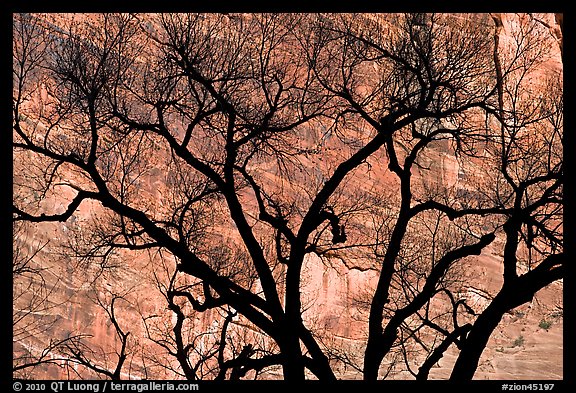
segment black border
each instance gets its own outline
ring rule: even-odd
[[[461,391],[472,388],[481,391],[503,391],[502,385],[506,383],[523,390],[518,385],[536,383],[555,383],[553,392],[573,390],[576,386],[576,351],[575,342],[576,324],[574,318],[576,292],[574,252],[576,237],[573,222],[576,178],[572,169],[575,157],[576,138],[574,124],[573,100],[576,90],[573,72],[576,68],[573,46],[574,20],[572,13],[568,12],[567,2],[546,0],[535,4],[519,1],[492,3],[464,1],[430,1],[426,3],[408,3],[396,0],[355,0],[346,2],[330,1],[303,2],[293,1],[276,2],[272,0],[264,1],[241,1],[231,4],[216,0],[202,1],[193,0],[145,2],[126,2],[99,0],[71,3],[31,0],[3,4],[0,22],[3,56],[7,66],[4,77],[0,79],[3,103],[2,119],[6,121],[6,127],[0,130],[0,183],[9,185],[10,197],[12,192],[12,155],[10,142],[11,134],[11,83],[12,13],[19,12],[188,12],[404,12],[408,11],[461,12],[563,12],[563,46],[565,115],[564,152],[568,167],[565,173],[565,198],[570,202],[565,204],[564,232],[566,241],[567,273],[564,279],[564,380],[546,381],[492,380],[488,381],[478,380],[462,383],[446,381],[381,381],[368,383],[361,381],[339,381],[331,384],[315,381],[308,381],[294,386],[309,390],[340,388],[367,391],[406,389],[421,389],[427,391]],[[282,381],[249,381],[218,383],[207,381],[199,381],[199,391],[217,391],[237,388],[241,390],[262,391],[283,387],[287,384]],[[2,231],[0,247],[4,256],[2,266],[8,276],[12,249],[12,244],[8,236],[11,231],[11,209],[8,198],[2,198],[0,209],[0,221],[7,229]],[[12,361],[12,328],[9,318],[5,318],[5,333],[2,337],[6,344],[0,362],[0,369],[4,374],[0,379],[0,386],[5,385],[7,391],[13,391],[12,371],[8,368]],[[11,277],[9,283],[0,286],[4,300],[12,298]],[[8,308],[8,300],[1,304]]]

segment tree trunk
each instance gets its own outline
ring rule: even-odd
[[[505,312],[510,309],[507,304],[508,303],[503,295],[505,291],[501,291],[485,310],[477,319],[467,337],[455,364],[450,377],[450,381],[466,381],[472,379],[478,366],[479,360],[487,344],[490,337],[502,318]]]
[[[364,358],[364,380],[376,380],[378,377],[378,371],[383,358],[389,350],[391,346],[396,338],[396,329],[389,329],[386,333],[382,327],[384,308],[388,301],[390,284],[394,273],[394,265],[397,257],[400,251],[400,247],[410,219],[409,212],[410,195],[408,190],[403,191],[403,199],[400,213],[396,223],[385,255],[383,260],[382,267],[375,292],[371,304],[369,319],[369,333]],[[407,181],[403,179],[403,185]]]
[[[482,353],[491,335],[506,312],[532,300],[537,292],[551,283],[564,277],[565,272],[563,264],[564,254],[554,254],[549,256],[533,270],[511,281],[505,282],[502,288],[487,308],[478,317],[466,339],[451,374],[450,380],[457,381],[464,381],[472,379],[477,368]]]
[[[300,341],[298,335],[286,332],[283,338],[279,344],[281,353],[284,358],[282,362],[283,374],[284,380],[289,381],[301,381],[305,380],[304,360],[300,346]]]
[[[368,340],[367,345],[365,352],[364,359],[364,365],[363,376],[364,380],[369,381],[375,381],[378,377],[378,373],[381,361],[383,357],[381,347],[381,336],[376,337],[371,335]]]

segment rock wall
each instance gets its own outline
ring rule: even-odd
[[[103,213],[96,204],[83,203],[71,220],[61,224],[42,224],[29,227],[19,241],[30,253],[40,244],[50,244],[38,252],[34,261],[48,272],[44,276],[49,287],[58,288],[49,298],[53,306],[41,317],[54,323],[43,335],[28,337],[14,343],[14,354],[29,351],[37,355],[51,339],[61,339],[78,332],[92,336],[87,341],[99,345],[99,351],[93,354],[95,361],[106,367],[114,364],[116,351],[119,345],[118,336],[105,310],[97,304],[97,299],[109,299],[112,294],[123,294],[128,301],[118,305],[119,322],[124,329],[133,332],[132,337],[145,337],[145,328],[140,314],[168,314],[162,298],[158,298],[159,291],[151,274],[159,260],[150,258],[147,253],[119,254],[114,259],[118,265],[113,269],[100,270],[98,266],[83,266],[60,254],[60,249],[84,223]],[[483,355],[476,377],[480,379],[561,379],[563,374],[562,319],[562,282],[556,282],[539,293],[531,303],[514,310],[503,319]],[[313,330],[329,331],[334,342],[361,360],[366,332],[366,311],[362,301],[374,287],[377,273],[370,262],[350,270],[338,256],[324,260],[312,255],[306,261],[304,273],[304,317]],[[502,264],[498,246],[488,248],[466,268],[467,284],[463,294],[471,305],[481,308],[489,296],[498,290],[502,282]],[[450,188],[458,185],[459,180],[466,176],[466,170],[443,146],[439,146],[428,156],[429,172],[416,174],[414,182],[434,182]],[[558,54],[548,67],[561,70],[562,26],[562,15],[544,14],[533,16],[546,26],[558,44]],[[141,185],[143,196],[151,198],[161,198],[163,183],[166,177],[159,165]],[[71,375],[65,368],[49,367],[35,370],[30,378],[62,378],[95,377],[91,373],[78,368],[80,375]],[[443,379],[448,377],[457,353],[451,349],[432,371],[431,378]],[[493,16],[502,22],[503,38],[510,37],[517,26],[518,15],[501,14]],[[46,202],[53,211],[63,211],[65,200],[70,200],[74,194],[73,190],[63,188],[62,192]],[[134,357],[123,377],[144,378],[142,366],[147,361]],[[376,169],[370,174],[383,183],[394,181],[389,174]],[[198,316],[199,327],[206,330],[213,321],[208,315]],[[26,171],[25,162],[15,162],[15,180]],[[157,345],[146,344],[142,338],[140,344],[146,347],[147,354],[161,351]],[[360,378],[359,374],[341,369],[341,376],[348,378]],[[175,378],[173,372],[158,370],[160,377]],[[394,378],[411,378],[408,373],[399,373]],[[50,353],[51,358],[62,358],[60,353]],[[360,181],[357,186],[362,187],[367,183]],[[21,306],[15,302],[14,309]]]

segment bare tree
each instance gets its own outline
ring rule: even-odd
[[[513,34],[513,55],[509,56],[505,46],[498,45],[498,36],[502,21],[494,16],[496,46],[494,50],[494,60],[496,67],[498,94],[498,106],[492,114],[499,128],[497,137],[490,144],[494,167],[497,171],[495,189],[497,202],[507,210],[506,220],[502,227],[505,237],[503,253],[503,283],[500,290],[474,323],[451,374],[453,380],[471,379],[490,336],[500,321],[504,313],[532,300],[535,294],[541,289],[564,276],[563,227],[563,105],[562,76],[554,72],[542,78],[543,84],[535,87],[530,79],[538,69],[539,64],[549,58],[549,46],[543,45],[540,38],[548,32],[538,30],[538,24],[529,18],[522,18],[518,31]]]
[[[500,201],[491,204],[487,198],[471,200],[463,195],[455,200],[441,188],[417,193],[410,179],[415,167],[423,168],[417,161],[434,142],[444,139],[453,142],[455,156],[463,155],[472,160],[481,160],[480,143],[490,143],[498,134],[483,134],[484,126],[473,117],[483,118],[482,113],[492,113],[502,100],[503,77],[499,63],[490,64],[488,55],[491,47],[489,30],[481,24],[470,27],[438,16],[412,15],[399,30],[407,33],[397,35],[399,42],[384,42],[381,29],[375,28],[365,30],[346,20],[339,24],[330,19],[319,27],[324,39],[316,46],[309,45],[326,54],[325,64],[314,60],[326,88],[348,101],[361,118],[377,130],[386,149],[389,169],[399,177],[401,200],[397,218],[387,241],[378,285],[371,305],[369,334],[364,365],[364,378],[375,379],[381,360],[392,348],[405,321],[439,293],[439,280],[454,262],[467,256],[480,253],[483,248],[494,240],[498,226],[492,228],[475,246],[468,244],[436,256],[434,250],[423,253],[435,259],[424,286],[404,296],[411,300],[402,308],[391,298],[395,280],[401,279],[400,289],[412,288],[413,279],[406,279],[407,263],[403,250],[415,243],[404,244],[410,223],[420,214],[431,209],[444,213],[450,221],[461,217],[495,215],[505,218],[515,210]],[[518,48],[509,63],[507,73],[529,73],[537,69],[536,59],[547,59],[545,43],[538,53],[528,53],[537,49],[538,33],[534,22],[523,25],[516,37]],[[397,63],[402,70],[400,78],[387,77],[373,92],[361,85],[361,69],[382,59]],[[501,137],[510,143],[499,150],[507,156],[499,167],[506,178],[508,155],[513,153],[515,166],[522,165],[516,160],[530,161],[541,154],[516,148],[519,141],[515,135]],[[535,176],[534,169],[527,172],[526,186],[557,179],[550,192],[555,192],[560,185],[561,166],[548,159],[551,175]],[[558,134],[558,122],[550,111],[541,117],[532,111],[525,111],[531,122],[543,120],[554,123],[552,129],[539,130],[548,138]],[[525,299],[530,298],[537,290],[560,277],[561,269],[535,286],[526,287]],[[393,121],[409,119],[408,127],[385,132],[386,116]],[[449,339],[443,347],[460,337],[465,338],[469,325],[463,331],[454,320],[455,333],[445,333]],[[507,93],[513,97],[521,94],[513,83],[507,85]],[[557,138],[554,149],[548,142],[538,143],[539,147],[548,146],[548,152],[561,150]],[[506,234],[511,228],[501,218],[493,223],[500,222]],[[464,89],[462,83],[472,87],[466,96],[458,95]],[[536,205],[546,204],[547,197],[538,195]],[[479,346],[483,349],[493,328],[483,333],[486,340]],[[479,232],[468,224],[464,228],[471,234]],[[472,60],[464,66],[455,66],[462,60]],[[389,82],[403,80],[404,84],[395,85]],[[471,41],[476,47],[465,51]],[[524,124],[515,124],[515,130],[523,128]],[[338,50],[330,51],[332,42]],[[339,63],[340,69],[328,66]],[[531,146],[527,140],[519,145]],[[381,327],[383,319],[387,320],[385,328]],[[555,194],[552,202],[560,203]],[[497,39],[493,51],[499,48]],[[552,207],[555,216],[559,209]],[[517,121],[517,114],[509,117]],[[439,350],[431,358],[438,358]],[[534,168],[539,164],[531,163],[530,167]],[[463,364],[471,365],[464,359]]]
[[[39,265],[37,261],[39,253],[46,247],[48,243],[39,244],[27,243],[28,239],[25,226],[18,222],[14,227],[12,276],[13,280],[13,309],[12,318],[13,340],[13,374],[22,378],[34,377],[34,368],[60,367],[67,362],[67,358],[60,355],[60,351],[68,343],[82,336],[74,335],[60,338],[52,336],[47,344],[40,339],[51,331],[58,322],[58,318],[50,315],[52,310],[56,309],[59,305],[55,294],[61,291],[60,283],[50,268]]]
[[[140,311],[147,336],[163,353],[140,354],[146,364],[184,378],[240,379],[281,366],[285,380],[305,379],[307,370],[322,380],[336,380],[335,362],[351,366],[369,380],[378,378],[385,356],[404,364],[414,377],[426,379],[432,366],[453,343],[462,350],[453,375],[471,379],[477,359],[493,329],[495,317],[474,310],[456,295],[462,284],[456,278],[466,259],[479,255],[499,236],[505,236],[504,274],[514,281],[520,235],[527,247],[530,270],[521,299],[528,299],[545,284],[560,278],[561,200],[561,106],[546,98],[533,108],[519,107],[523,78],[540,65],[522,49],[503,66],[497,55],[499,44],[487,14],[468,18],[449,15],[307,15],[291,14],[209,15],[200,14],[76,16],[16,15],[14,63],[14,157],[39,163],[28,181],[16,184],[19,194],[38,194],[33,204],[16,198],[13,205],[14,220],[38,223],[69,221],[84,203],[98,205],[102,214],[77,228],[69,243],[69,253],[81,262],[112,272],[139,252],[154,254],[160,262],[148,271],[166,307],[156,314]],[[369,301],[368,330],[363,366],[348,354],[330,347],[328,336],[306,314],[304,271],[313,253],[328,265],[337,258],[346,268],[377,272],[377,282]],[[105,377],[119,378],[126,357],[128,333],[116,317],[113,297],[103,305],[120,341],[115,368],[99,366],[87,356],[89,347],[68,346],[74,360]],[[496,189],[484,193],[484,183],[474,177],[454,185],[433,177],[443,169],[434,162],[440,152],[458,162],[486,170],[484,182]],[[532,28],[519,32],[518,45],[537,42]],[[59,196],[69,200],[59,211],[45,206]],[[198,326],[198,315],[209,315],[215,329]],[[540,130],[546,143],[524,150]],[[520,298],[494,308],[500,311],[519,302]]]
[[[126,299],[118,295],[112,293],[110,302],[103,300],[100,293],[96,292],[94,301],[104,310],[112,325],[118,338],[119,348],[115,352],[114,359],[110,359],[111,354],[100,346],[89,341],[90,336],[85,336],[79,339],[71,340],[64,345],[62,351],[70,361],[68,366],[73,368],[73,372],[78,374],[78,365],[82,366],[98,375],[114,380],[120,380],[122,376],[123,368],[129,354],[128,343],[129,331],[125,332],[121,326],[117,317],[116,305],[118,301]]]
[[[320,53],[321,64],[315,57],[315,67],[324,86],[350,104],[350,111],[375,130],[375,136],[359,151],[357,164],[382,146],[387,155],[388,167],[398,178],[400,199],[396,217],[385,240],[386,244],[381,259],[382,267],[370,310],[369,334],[364,361],[364,378],[375,379],[382,360],[396,342],[400,328],[410,316],[417,312],[438,292],[438,283],[454,262],[470,255],[477,254],[495,238],[493,232],[477,237],[478,241],[475,245],[467,241],[439,252],[426,252],[432,259],[432,266],[422,287],[399,285],[399,290],[414,288],[416,293],[403,295],[392,303],[391,292],[394,288],[394,280],[400,280],[402,284],[410,283],[413,277],[409,277],[415,261],[407,255],[405,237],[412,221],[428,210],[437,208],[435,199],[450,197],[444,192],[418,192],[412,185],[413,168],[419,165],[419,156],[435,142],[444,140],[454,143],[456,153],[471,149],[470,145],[479,137],[473,116],[477,116],[495,95],[495,85],[489,83],[492,69],[485,54],[492,42],[481,24],[467,26],[438,16],[413,15],[402,18],[399,26],[389,27],[382,23],[364,31],[364,26],[355,24],[346,18],[328,21],[318,26],[321,41],[309,45]],[[367,87],[362,86],[361,71],[369,67],[381,70],[381,80]],[[460,210],[449,219],[470,214],[488,213],[497,209],[483,207],[470,210]],[[458,95],[464,85],[474,87],[468,90],[466,95]],[[334,63],[342,65],[337,69],[329,66]],[[458,66],[465,58],[467,67]],[[388,321],[386,327],[382,326],[385,317]]]

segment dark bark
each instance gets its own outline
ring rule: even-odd
[[[378,328],[381,332],[376,336],[369,336],[368,345],[372,345],[372,348],[367,348],[365,356],[365,379],[369,380],[377,378],[377,373],[383,358],[391,349],[398,336],[398,330],[403,322],[409,317],[415,313],[429,301],[434,296],[437,285],[452,263],[462,258],[472,255],[479,255],[483,249],[495,239],[495,235],[491,233],[482,237],[477,243],[470,245],[466,245],[446,253],[436,264],[430,273],[423,288],[409,304],[403,308],[398,309],[382,331],[382,312],[385,304],[376,304],[372,310],[376,313],[369,316],[375,320],[379,317],[378,325],[374,322],[373,331],[375,335]]]
[[[305,379],[305,368],[304,361],[300,345],[300,340],[298,332],[298,329],[293,320],[287,320],[276,339],[282,354],[282,360],[283,378],[288,381],[300,381]]]
[[[477,367],[481,355],[491,335],[505,313],[510,309],[507,291],[502,291],[478,317],[466,339],[462,350],[459,355],[449,380],[458,381],[471,380]]]
[[[499,120],[505,118],[506,72],[498,57],[499,35],[503,23],[497,17],[494,44],[495,88],[475,92],[476,77],[483,84],[482,70],[470,77],[462,63],[479,64],[491,51],[475,51],[488,45],[460,30],[446,36],[434,26],[434,18],[408,16],[395,26],[398,37],[380,37],[337,22],[316,26],[318,30],[303,31],[305,38],[292,34],[292,22],[259,30],[249,23],[262,16],[252,14],[238,30],[227,29],[223,18],[214,24],[200,16],[162,16],[158,32],[148,32],[135,15],[133,32],[125,36],[121,27],[116,41],[85,45],[71,22],[69,32],[54,30],[45,40],[61,37],[74,45],[55,46],[49,56],[39,51],[38,58],[47,57],[42,67],[60,88],[53,91],[55,104],[63,113],[62,126],[78,117],[88,151],[52,149],[47,132],[43,145],[20,117],[28,72],[23,65],[30,55],[25,51],[17,73],[18,87],[14,108],[15,149],[34,153],[56,162],[56,167],[73,167],[93,183],[86,191],[72,185],[78,192],[61,214],[29,213],[14,203],[15,220],[35,222],[63,222],[72,216],[84,200],[94,200],[121,218],[124,230],[129,225],[138,228],[125,239],[128,244],[107,244],[112,248],[157,248],[167,250],[177,261],[177,273],[191,275],[205,286],[205,301],[201,303],[185,289],[169,292],[169,306],[178,318],[171,335],[175,342],[175,355],[186,378],[202,378],[190,361],[191,348],[182,331],[187,316],[174,300],[174,296],[187,298],[196,312],[229,305],[279,346],[280,353],[257,357],[250,343],[230,361],[223,360],[227,321],[218,354],[219,378],[242,378],[249,371],[281,363],[285,380],[303,380],[307,369],[323,380],[336,379],[321,342],[304,324],[302,313],[302,271],[306,254],[317,245],[310,239],[325,222],[335,244],[350,242],[354,230],[345,231],[340,215],[328,206],[351,174],[384,147],[388,158],[388,169],[400,178],[401,207],[382,261],[377,287],[370,307],[369,334],[364,361],[364,379],[376,380],[381,362],[397,340],[402,324],[430,301],[451,264],[461,258],[479,252],[494,236],[446,253],[429,272],[424,288],[409,296],[408,304],[394,313],[386,326],[382,326],[398,259],[411,218],[427,210],[443,211],[451,220],[467,215],[515,215],[519,208],[480,207],[457,211],[449,200],[441,203],[418,196],[420,204],[412,207],[411,166],[418,163],[418,156],[433,140],[451,138],[459,145],[466,136],[466,111],[475,108],[494,113]],[[221,200],[251,266],[255,269],[248,287],[214,267],[185,235],[183,220],[194,202],[185,202],[178,223],[160,218],[127,199],[115,191],[114,179],[99,169],[107,154],[106,132],[141,134],[160,140],[174,161],[182,164]],[[278,158],[287,153],[270,141],[286,133],[288,142],[315,119],[335,120],[331,132],[348,131],[347,121],[366,123],[375,132],[355,146],[352,155],[334,165],[308,205],[294,206],[297,213],[291,216],[283,201],[269,195],[250,168],[260,163],[253,158],[264,144],[266,153]],[[559,273],[558,261],[541,264],[540,276],[516,276],[516,255],[524,217],[503,227],[506,235],[504,294],[529,300],[548,272]],[[456,375],[469,375],[503,312],[516,304],[501,294],[473,326]],[[454,332],[440,331],[448,336],[422,366],[419,374],[423,379],[445,350],[466,332],[454,316]],[[275,48],[309,39],[318,45],[318,52],[294,46],[289,53],[311,56],[305,61],[292,62],[290,55],[277,55]],[[214,141],[214,155],[199,151],[205,142],[194,138],[198,129],[209,129]],[[127,335],[115,324],[122,343],[117,370],[101,372],[117,379],[125,359]],[[412,147],[406,156],[398,147],[405,144],[403,132],[412,125]],[[245,183],[254,191],[258,210],[244,202]],[[502,149],[502,172],[514,190],[518,191],[507,168],[507,156]],[[439,124],[441,119],[453,120],[454,114],[462,125],[450,130]],[[373,80],[363,72],[372,64],[383,73]],[[110,58],[134,58],[141,52],[138,63],[114,63]],[[138,50],[137,37],[154,46],[150,52]],[[285,281],[277,281],[276,268],[280,262],[286,270]],[[377,83],[374,93],[360,93],[363,84]],[[420,120],[432,121],[437,129],[420,130]],[[267,253],[269,240],[275,243],[276,257]],[[260,232],[262,227],[277,235],[268,238]],[[492,108],[492,96],[497,93],[498,109]],[[280,29],[287,35],[276,43]],[[474,42],[474,48],[467,48],[464,42]],[[144,244],[128,241],[139,237]],[[502,121],[502,138],[506,130]]]
[[[550,255],[533,270],[520,276],[514,280],[504,284],[500,291],[485,310],[480,314],[463,344],[462,348],[451,374],[450,380],[457,381],[471,380],[478,366],[480,358],[487,344],[490,337],[506,312],[532,300],[536,292],[564,276],[563,254]]]
[[[466,335],[473,326],[469,324],[467,324],[457,328],[447,336],[442,342],[430,355],[424,362],[420,367],[418,372],[416,376],[416,380],[427,380],[431,369],[434,365],[440,361],[446,351],[452,344]]]
[[[364,359],[364,380],[376,380],[378,377],[378,371],[382,360],[387,350],[392,344],[396,337],[396,329],[384,338],[382,325],[384,308],[388,301],[390,283],[394,272],[394,264],[400,250],[400,246],[408,224],[408,215],[401,212],[391,237],[383,262],[375,293],[371,303],[369,318],[369,334]]]

